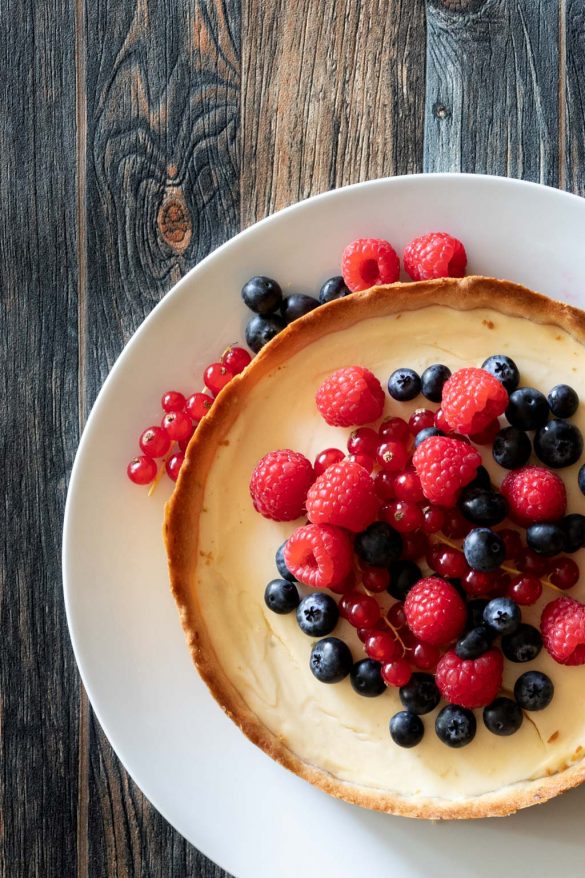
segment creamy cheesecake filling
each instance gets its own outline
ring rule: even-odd
[[[545,671],[555,683],[555,698],[546,710],[532,713],[513,737],[500,738],[486,731],[478,710],[478,735],[467,748],[451,751],[434,734],[435,711],[423,717],[425,735],[420,745],[407,751],[392,744],[387,721],[401,706],[396,689],[370,700],[354,693],[348,679],[336,685],[319,684],[308,667],[312,640],[299,630],[294,614],[279,617],[267,609],[262,598],[267,581],[277,576],[273,557],[278,546],[301,522],[283,524],[267,521],[253,510],[248,491],[249,476],[260,457],[270,450],[288,447],[302,452],[311,460],[325,447],[345,448],[349,430],[327,426],[318,413],[313,399],[320,383],[333,369],[352,364],[368,366],[385,386],[389,374],[398,366],[409,366],[421,373],[429,364],[441,362],[454,369],[479,364],[492,353],[510,354],[520,368],[522,385],[532,385],[547,393],[556,383],[568,383],[585,399],[581,377],[585,372],[585,348],[563,330],[486,310],[462,312],[438,305],[420,310],[364,320],[347,329],[327,335],[296,354],[257,385],[218,450],[206,484],[199,538],[198,590],[205,624],[220,666],[258,719],[301,759],[349,783],[404,795],[461,799],[562,770],[585,755],[585,667],[563,668],[544,652],[534,661],[523,665],[505,661],[504,686],[511,690],[518,675],[531,668]],[[560,472],[567,485],[570,512],[585,512],[585,501],[577,486],[578,464]],[[384,415],[406,417],[417,407],[437,408],[420,397],[406,405],[387,398]],[[333,633],[349,643],[355,660],[365,657],[354,630],[343,621]],[[557,594],[547,588],[535,607],[522,608],[524,620],[537,626],[543,606]],[[493,462],[489,447],[479,449],[496,485],[506,473]],[[573,421],[585,432],[585,407],[582,403]],[[585,580],[568,593],[585,601]],[[583,570],[584,552],[572,555]]]

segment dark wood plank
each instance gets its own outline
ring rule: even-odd
[[[0,456],[3,466],[2,558],[0,564],[0,614],[2,633],[0,672],[0,874],[6,878],[25,876],[74,876],[78,721],[78,680],[66,626],[60,573],[61,529],[67,477],[78,440],[75,109],[74,17],[71,2],[56,0],[50,4],[23,0],[6,0],[0,4],[0,95],[3,116],[0,125],[0,192],[0,346],[2,410]]]
[[[424,171],[467,171],[507,175],[557,185],[559,181],[559,135],[558,131],[559,77],[559,28],[558,5],[547,0],[427,0],[428,25]]]
[[[567,0],[561,11],[561,33],[565,38],[564,68],[566,72],[561,91],[566,99],[566,110],[561,119],[564,151],[564,174],[563,186],[581,196],[585,195],[585,7],[582,0]]]

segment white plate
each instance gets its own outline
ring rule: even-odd
[[[475,822],[433,824],[367,812],[335,800],[292,775],[250,744],[214,703],[192,665],[169,590],[161,534],[162,507],[171,489],[166,479],[151,498],[127,480],[124,470],[142,428],[160,417],[160,395],[166,389],[199,390],[201,370],[229,343],[242,337],[246,314],[238,293],[247,277],[260,273],[278,278],[286,289],[315,293],[326,278],[338,272],[343,245],[358,236],[385,237],[400,250],[411,238],[430,230],[447,230],[465,241],[471,272],[512,279],[550,295],[585,306],[585,201],[559,191],[501,178],[455,175],[434,175],[385,179],[338,190],[306,201],[261,222],[225,244],[184,277],[149,316],[120,357],[97,399],[82,438],[71,479],[65,519],[63,554],[66,610],[78,666],[96,714],[120,759],[155,807],[194,845],[238,878],[291,878],[298,875],[349,878],[362,874],[462,878],[490,878],[508,862],[518,875],[582,874],[584,789],[512,817]]]

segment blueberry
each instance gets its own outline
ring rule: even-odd
[[[288,570],[284,557],[284,551],[287,540],[281,544],[276,553],[275,558],[276,567],[282,578],[291,582],[296,582],[294,575]]]
[[[371,659],[364,659],[355,663],[350,672],[350,682],[353,688],[357,693],[366,697],[375,697],[380,695],[387,689],[381,674],[381,667],[380,663]]]
[[[527,671],[518,678],[514,687],[514,697],[521,708],[528,711],[534,711],[546,708],[553,698],[554,692],[554,685],[548,676],[541,672],[537,671]]]
[[[337,602],[330,596],[321,592],[313,592],[303,598],[297,608],[296,615],[299,626],[304,633],[312,637],[322,637],[332,632],[336,626],[339,618],[339,612]]]
[[[391,375],[388,381],[388,391],[391,397],[398,401],[408,401],[412,400],[418,396],[421,390],[421,380],[418,374],[413,370],[409,368],[402,368],[394,371]]]
[[[319,303],[316,298],[298,293],[287,296],[283,301],[281,307],[281,313],[285,322],[287,325],[318,307]]]
[[[420,717],[405,710],[397,713],[391,718],[389,726],[392,739],[397,745],[406,748],[410,748],[415,746],[421,741],[424,734],[424,726]]]
[[[459,508],[463,516],[472,523],[480,525],[492,526],[501,522],[506,518],[508,511],[508,503],[505,497],[497,491],[478,488],[468,489],[463,490],[459,504]]]
[[[508,406],[505,413],[510,424],[522,430],[536,430],[547,422],[549,415],[549,407],[545,396],[536,389],[527,387],[516,390],[510,395]]]
[[[579,469],[578,476],[578,482],[579,488],[582,494],[585,494],[585,464]]]
[[[491,478],[487,469],[481,464],[477,469],[475,478],[467,485],[467,489],[479,488],[490,489],[491,487]]]
[[[478,658],[490,649],[492,642],[492,634],[485,625],[481,625],[470,630],[459,639],[455,647],[456,655],[461,659],[466,660]]]
[[[483,711],[483,717],[484,723],[487,729],[494,734],[501,736],[508,736],[515,733],[522,726],[523,716],[522,711],[516,702],[511,699],[504,697],[498,697],[490,704],[485,707]]]
[[[404,707],[410,712],[419,715],[425,714],[433,710],[439,702],[441,697],[433,675],[426,673],[416,672],[412,674],[409,682],[400,688],[399,693],[400,699]]]
[[[403,601],[414,584],[422,578],[422,572],[417,564],[411,560],[399,560],[392,563],[389,568],[390,580],[387,590],[390,595],[399,601]]]
[[[483,625],[484,620],[483,617],[484,610],[488,603],[487,599],[475,599],[467,602],[467,607],[468,615],[467,624],[470,629]]]
[[[268,583],[266,587],[264,597],[267,607],[274,612],[278,614],[286,614],[298,607],[300,599],[296,585],[293,583],[284,579],[275,579]]]
[[[262,276],[255,276],[246,282],[241,291],[242,298],[249,309],[260,315],[267,315],[272,314],[277,311],[281,304],[282,300],[282,291],[280,286],[275,280]]]
[[[281,317],[277,315],[262,316],[260,315],[254,315],[248,322],[246,326],[245,335],[246,343],[254,353],[257,353],[284,328],[284,323]]]
[[[372,566],[387,567],[400,558],[403,546],[401,535],[385,522],[374,522],[367,529],[356,536],[354,545],[355,551],[361,560]]]
[[[565,532],[561,524],[549,523],[536,523],[528,527],[526,533],[527,546],[538,554],[550,557],[565,551],[566,539]]]
[[[433,364],[423,371],[421,378],[421,392],[424,397],[433,402],[440,402],[442,398],[442,393],[444,385],[452,373],[449,368],[441,364]]]
[[[424,428],[417,433],[414,439],[414,447],[415,449],[419,447],[419,445],[427,439],[433,436],[442,436],[446,434],[444,432],[435,427],[428,427]]]
[[[463,546],[465,558],[469,566],[478,571],[485,572],[491,572],[502,564],[506,556],[505,544],[500,536],[488,528],[474,528],[465,538]]]
[[[334,637],[327,637],[316,642],[311,651],[310,660],[310,668],[315,677],[320,681],[326,683],[336,683],[342,680],[350,673],[353,663],[351,652],[347,645],[339,639]]]
[[[529,460],[532,450],[532,445],[530,439],[526,433],[516,427],[510,426],[499,431],[494,440],[492,450],[492,454],[495,462],[505,469],[515,469],[524,466]]]
[[[539,630],[531,625],[522,622],[514,633],[503,636],[501,642],[502,651],[506,658],[513,662],[520,663],[531,661],[538,656],[542,648],[542,638]]]
[[[485,623],[497,634],[506,635],[515,633],[519,628],[521,621],[521,613],[517,604],[511,599],[504,597],[500,597],[490,600],[484,610],[483,618]]]
[[[585,546],[585,516],[578,513],[566,515],[560,523],[565,535],[565,552],[574,553]]]
[[[319,293],[319,303],[324,304],[335,299],[347,296],[350,292],[343,279],[341,276],[334,276],[325,281]]]
[[[583,438],[580,429],[572,423],[567,421],[554,419],[537,431],[534,440],[534,449],[537,456],[543,463],[552,468],[562,468],[572,465],[580,458],[583,451]]]
[[[451,747],[458,748],[465,746],[471,742],[475,736],[477,724],[475,716],[471,710],[452,704],[447,704],[439,713],[435,722],[435,731],[441,741]]]
[[[520,377],[518,368],[512,359],[505,355],[497,354],[489,357],[483,362],[482,367],[500,381],[508,392],[511,393],[518,387]]]
[[[575,390],[569,386],[564,384],[558,384],[550,392],[547,397],[550,409],[556,418],[568,418],[576,413],[579,403],[579,397]]]

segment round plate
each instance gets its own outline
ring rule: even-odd
[[[246,314],[238,292],[244,281],[255,273],[276,277],[286,290],[315,293],[326,278],[338,273],[343,246],[360,235],[387,238],[399,252],[410,239],[431,230],[447,230],[464,241],[469,257],[469,272],[511,279],[550,295],[585,307],[585,200],[533,184],[499,178],[458,175],[432,175],[379,180],[334,191],[303,202],[257,224],[218,249],[183,278],[141,326],[116,363],[97,400],[83,434],[71,478],[65,518],[63,553],[65,599],[72,641],[82,678],[99,720],[122,762],[156,808],[194,845],[238,878],[286,878],[299,875],[355,878],[367,861],[368,873],[458,878],[472,873],[477,878],[493,876],[494,858],[477,855],[491,847],[500,863],[522,861],[526,874],[549,876],[551,865],[569,875],[582,870],[582,810],[585,805],[585,788],[550,803],[504,819],[439,825],[364,811],[328,797],[273,762],[242,735],[211,698],[191,662],[168,585],[161,531],[163,505],[172,488],[166,478],[152,495],[128,482],[124,471],[142,428],[160,419],[160,395],[169,387],[189,392],[200,388],[202,368],[230,343],[243,337]]]

